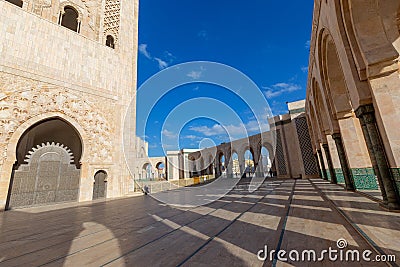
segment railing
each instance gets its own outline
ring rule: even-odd
[[[171,190],[177,189],[182,187],[186,187],[195,185],[202,184],[209,182],[215,179],[215,175],[205,175],[201,176],[170,181],[162,180],[164,181],[141,180],[135,180],[135,191],[146,191],[149,193],[154,193]]]

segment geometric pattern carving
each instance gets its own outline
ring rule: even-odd
[[[80,172],[76,167],[71,150],[64,146],[54,142],[36,146],[26,155],[25,164],[21,164],[18,169],[14,171],[9,208],[33,206],[52,203],[67,202],[77,201],[78,199]]]
[[[112,149],[111,134],[113,129],[103,115],[93,106],[86,101],[66,90],[49,89],[44,87],[40,88],[31,87],[31,89],[26,91],[13,92],[0,99],[0,166],[4,163],[7,153],[7,146],[15,130],[23,123],[31,118],[47,112],[56,112],[61,113],[77,121],[85,131],[88,147],[84,147],[89,153],[89,161],[94,161],[107,163],[111,162],[112,156]]]
[[[369,190],[378,189],[378,185],[377,178],[374,172],[373,168],[352,168],[351,170],[356,188],[357,189],[362,189]]]
[[[111,35],[114,37],[116,43],[118,40],[119,29],[120,21],[120,0],[106,0],[105,4],[104,25],[103,24],[104,30],[104,36]]]
[[[341,168],[335,168],[335,174],[337,179],[337,183],[340,184],[345,184],[345,182],[343,172]]]
[[[287,174],[287,170],[286,163],[284,156],[282,143],[280,131],[278,128],[276,131],[277,144],[276,147],[276,158],[277,156],[279,174],[281,175],[285,175]]]
[[[52,5],[51,0],[35,0],[33,1],[32,2],[32,12],[37,15],[41,16],[44,8],[51,8]]]
[[[311,139],[309,133],[307,122],[305,117],[300,117],[302,118],[296,118],[295,121],[296,128],[300,146],[305,173],[307,175],[314,175],[318,174],[318,170],[317,163],[316,163],[312,148]]]

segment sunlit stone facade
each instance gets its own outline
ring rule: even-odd
[[[306,106],[307,118],[311,131],[314,154],[319,158],[324,178],[344,184],[348,190],[361,189],[381,189],[384,205],[391,209],[398,209],[400,201],[399,193],[400,185],[400,89],[399,68],[400,34],[399,21],[400,1],[359,0],[323,1],[316,0],[314,9]]]

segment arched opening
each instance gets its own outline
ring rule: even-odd
[[[115,48],[115,44],[114,37],[110,35],[107,35],[106,38],[106,46],[107,46],[114,49]]]
[[[347,84],[352,80],[346,80],[345,73],[343,70],[336,45],[333,39],[330,35],[325,35],[322,41],[320,50],[321,50],[322,75],[325,82],[323,87],[327,102],[327,107],[333,122],[338,127],[333,131],[341,134],[336,136],[338,142],[336,145],[341,168],[334,168],[331,161],[332,173],[335,174],[338,183],[345,183],[347,188],[360,190],[367,189],[378,189],[377,177],[373,168],[367,146],[365,140],[361,140],[356,132],[362,132],[362,128],[358,120],[353,116],[349,116],[353,111],[353,104],[357,105],[357,99],[354,91],[349,91]],[[322,100],[323,96],[320,92],[320,90],[316,90],[317,100],[315,108],[315,113],[322,113]],[[329,159],[329,147],[326,145],[324,149]],[[323,139],[325,133],[321,133]],[[330,163],[326,159],[328,167]],[[324,169],[322,162],[320,167]],[[318,83],[315,88],[318,89]],[[317,117],[316,119],[324,120]]]
[[[21,137],[17,145],[16,155],[17,157],[17,167],[24,163],[25,156],[35,147],[44,143],[51,142],[62,144],[67,147],[71,150],[74,157],[73,162],[79,170],[80,166],[80,160],[82,153],[82,145],[81,138],[79,134],[75,128],[68,123],[61,119],[57,118],[49,118],[51,119],[44,120],[35,124],[25,131]]]
[[[150,180],[154,178],[154,173],[152,171],[152,165],[149,163],[145,163],[142,168],[142,178],[148,180]]]
[[[21,8],[23,7],[23,1],[21,0],[6,0],[6,1],[15,5]]]
[[[78,19],[79,15],[78,13],[73,7],[69,6],[65,6],[64,9],[64,13],[62,14],[61,21],[61,25],[67,28],[76,32],[79,32],[79,23]]]
[[[324,56],[325,68],[322,68],[326,71],[325,76],[327,80],[327,87],[330,93],[330,98],[332,101],[332,106],[334,107],[336,114],[341,113],[352,111],[352,107],[347,87],[346,82],[337,53],[336,47],[331,39],[326,40],[326,50]]]
[[[218,176],[224,175],[226,173],[225,170],[225,157],[223,153],[221,151],[218,156],[218,163],[217,168]]]
[[[107,182],[107,175],[106,171],[100,170],[101,171],[97,171],[94,177],[93,194],[93,200],[97,199],[106,198]]]
[[[243,175],[245,177],[249,177],[253,174],[255,173],[254,156],[252,149],[251,148],[247,150],[246,150],[244,154],[245,164],[245,169]]]
[[[33,206],[62,202],[70,202],[78,200],[80,174],[80,160],[82,153],[82,144],[80,136],[76,129],[66,122],[58,118],[52,118],[37,123],[32,126],[23,133],[17,145],[16,154],[16,161],[13,168],[7,201],[6,208],[11,208]]]
[[[162,162],[160,162],[156,164],[157,174],[158,179],[165,179],[165,164]]]
[[[317,111],[316,114],[320,128],[321,128],[321,133],[329,133],[327,132],[333,133],[334,131],[332,124],[336,126],[336,131],[338,128],[338,123],[336,119],[334,119],[332,109],[327,105],[330,105],[329,101],[325,99],[322,95],[322,93],[318,84],[317,81],[314,80],[312,84],[312,91],[313,91],[315,107]]]
[[[235,151],[232,155],[231,159],[232,161],[232,168],[233,176],[237,178],[238,176],[239,178],[241,174],[240,170],[240,167],[238,155]]]
[[[270,157],[270,154],[268,150],[264,145],[261,149],[261,156],[260,163],[262,164],[263,176],[265,177],[267,176],[272,177],[272,168],[271,170],[272,165]]]

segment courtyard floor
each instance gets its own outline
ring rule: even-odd
[[[267,246],[268,253],[272,250],[298,251],[301,257],[303,250],[316,250],[318,258],[321,251],[330,248],[340,251],[337,246],[337,239],[345,239],[348,246],[341,251],[358,250],[361,255],[364,250],[371,250],[370,260],[374,260],[376,255],[394,255],[400,260],[400,213],[390,213],[380,209],[378,203],[357,193],[344,191],[342,187],[320,180],[276,180],[267,179],[259,189],[251,193],[246,189],[248,181],[243,179],[230,193],[219,200],[207,205],[194,208],[174,208],[158,202],[149,196],[142,196],[89,203],[66,204],[8,211],[0,214],[0,266],[196,266],[323,266],[388,266],[384,263],[362,261],[358,262],[330,261],[326,253],[323,262],[293,261],[284,262],[268,258],[263,261],[258,259],[257,253]],[[397,266],[393,261],[390,265]]]

